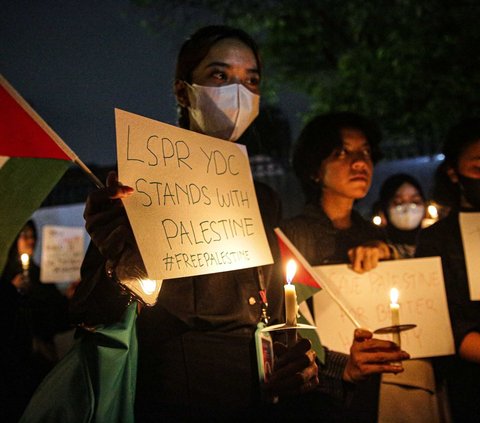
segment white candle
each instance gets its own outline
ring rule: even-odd
[[[296,291],[295,286],[291,283],[296,272],[297,265],[294,260],[290,260],[287,264],[287,284],[284,285],[285,303],[286,324],[289,326],[296,326],[297,322],[297,315],[298,309]]]
[[[399,310],[400,306],[398,302],[399,292],[397,288],[392,288],[390,292],[390,301],[391,318],[392,326],[400,326]],[[400,331],[393,331],[393,340],[397,345],[401,345],[400,335]]]
[[[29,255],[25,253],[22,253],[20,257],[22,265],[22,269],[25,271],[29,269]]]

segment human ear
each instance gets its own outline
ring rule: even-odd
[[[185,108],[189,106],[190,104],[188,96],[187,87],[185,81],[177,80],[174,83],[174,91],[178,105]]]

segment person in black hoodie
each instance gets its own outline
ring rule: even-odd
[[[54,334],[68,329],[68,301],[53,284],[44,284],[40,282],[40,267],[32,260],[37,240],[37,231],[33,221],[29,220],[21,230],[9,251],[8,260],[4,270],[0,277],[0,296],[2,303],[0,310],[0,328],[2,335],[0,346],[0,420],[6,422],[17,422],[35,389],[58,360],[54,342]]]
[[[391,176],[384,181],[380,190],[380,197],[379,202],[387,223],[385,228],[389,242],[395,246],[401,258],[409,258],[414,257],[417,236],[421,228],[422,221],[425,216],[425,197],[421,186],[415,178],[405,173],[398,173]]]

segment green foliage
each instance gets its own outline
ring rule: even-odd
[[[311,99],[311,115],[321,112],[340,110],[356,111],[377,119],[384,129],[388,158],[436,153],[439,149],[444,135],[449,127],[463,117],[480,113],[480,4],[475,0],[342,0],[261,0],[171,0],[133,0],[137,4],[158,9],[156,17],[165,16],[165,10],[174,11],[177,15],[183,11],[185,19],[192,10],[212,13],[206,21],[195,21],[196,26],[211,23],[211,15],[226,23],[244,28],[261,43],[270,93],[281,84],[307,93]]]

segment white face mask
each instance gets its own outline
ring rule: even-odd
[[[202,86],[195,84],[186,84],[188,88],[188,95],[190,103],[189,109],[190,129],[211,136],[227,140],[236,141],[243,133],[258,115],[259,111],[259,104],[260,96],[253,93],[241,84],[234,84],[218,87]]]
[[[413,203],[400,204],[402,205],[393,206],[388,209],[389,219],[392,224],[397,228],[401,230],[412,230],[417,228],[420,224],[423,218],[425,213],[425,209],[423,205],[418,205]]]

